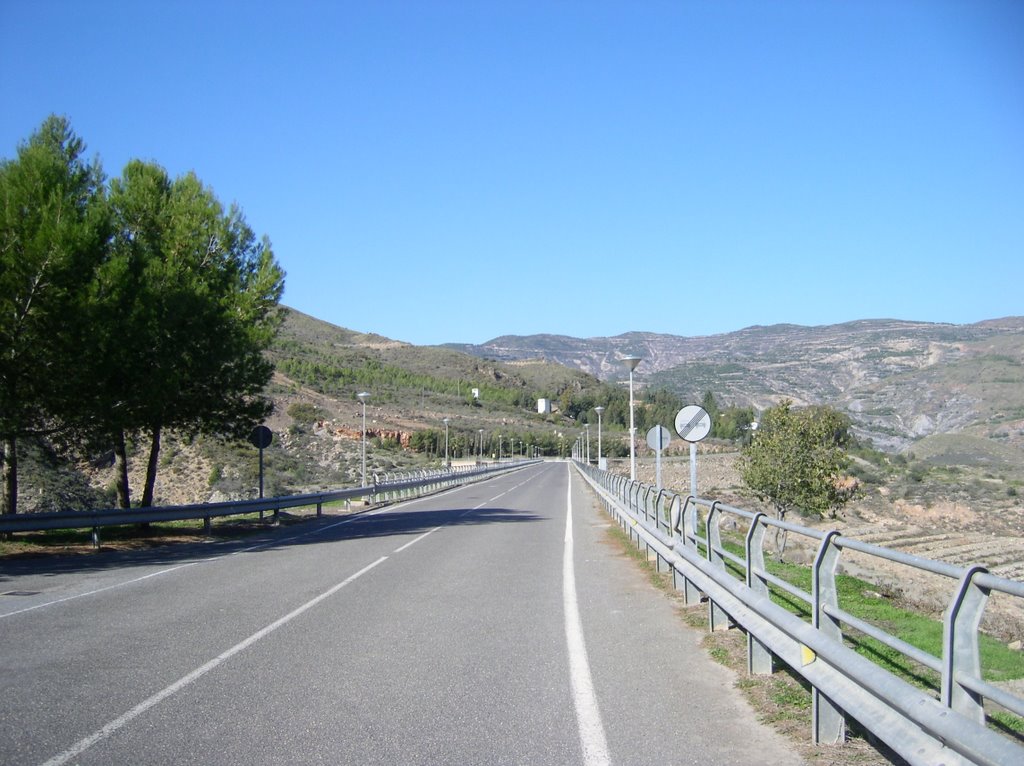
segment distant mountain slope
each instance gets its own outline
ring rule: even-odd
[[[284,324],[269,354],[280,374],[320,397],[318,404],[333,416],[351,417],[356,392],[370,390],[373,404],[383,416],[411,425],[418,423],[435,426],[440,416],[458,414],[471,419],[481,417],[489,410],[492,418],[516,420],[534,411],[537,396],[554,397],[567,388],[582,390],[598,386],[600,381],[582,370],[543,360],[507,363],[486,359],[441,346],[415,346],[372,334],[364,334],[341,328],[292,309],[286,309]],[[482,408],[469,406],[467,402],[474,387],[481,391]],[[279,414],[287,409],[284,401],[277,408]]]
[[[374,334],[360,333],[333,325],[287,307],[284,323],[272,350],[272,356],[279,359],[298,357],[331,359],[340,363],[373,359],[377,363],[397,366],[414,373],[430,374],[445,378],[457,379],[506,381],[509,386],[524,383],[537,388],[560,388],[570,384],[595,384],[590,374],[576,366],[566,366],[551,360],[521,358],[509,360],[511,364],[495,364],[483,355],[466,353],[452,346],[416,346]]]
[[[1024,444],[1024,317],[1009,317],[965,326],[893,320],[865,320],[820,327],[789,325],[757,326],[726,334],[690,338],[671,335],[635,332],[609,338],[580,339],[554,335],[504,336],[480,345],[449,345],[454,349],[500,361],[541,358],[586,371],[604,379],[623,379],[627,374],[617,358],[635,353],[644,360],[636,372],[638,381],[654,386],[662,386],[697,401],[709,389],[720,401],[764,408],[786,397],[800,403],[825,403],[849,413],[858,431],[886,449],[902,448],[925,436],[969,430],[978,435]]]

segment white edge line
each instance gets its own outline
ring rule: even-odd
[[[609,766],[611,760],[589,665],[578,605],[573,558],[574,549],[572,527],[572,473],[570,469],[568,477],[566,525],[563,559],[563,597],[565,628],[569,660],[571,684],[583,756],[583,763],[587,766]]]

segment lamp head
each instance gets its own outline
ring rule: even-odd
[[[630,371],[634,371],[638,365],[642,360],[639,356],[627,356],[619,359],[620,363],[626,366]]]

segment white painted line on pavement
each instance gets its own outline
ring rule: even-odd
[[[76,743],[72,747],[48,760],[42,766],[59,766],[66,763],[100,741],[108,737],[148,710],[189,685],[228,659],[242,651],[340,590],[388,559],[387,555],[383,556],[286,615],[258,631],[247,638],[149,698],[92,734]]]
[[[1,614],[0,619],[71,601],[146,580],[158,576],[171,573],[196,564],[213,562],[224,558],[252,552],[316,534],[369,517],[394,511],[398,507],[404,507],[428,499],[420,497],[392,506],[388,506],[361,513],[357,513],[325,526],[304,530],[296,534],[278,538],[224,554],[216,554],[135,578],[90,591],[49,601],[32,606]],[[528,482],[527,480],[472,509],[476,510]],[[434,495],[456,492],[473,485],[462,485]]]
[[[198,563],[198,561],[194,561],[147,574],[142,576],[89,591],[49,601],[0,615],[0,619],[27,612],[53,605],[92,595],[134,583],[182,569]]]
[[[420,535],[414,539],[406,543],[393,551],[396,554],[405,550],[435,532],[443,528],[443,526],[439,526]]]
[[[571,684],[585,766],[608,766],[611,761],[589,665],[580,617],[575,581],[573,554],[574,549],[572,526],[572,473],[570,468],[568,478],[565,542],[563,556],[563,596],[565,628],[569,659]]]
[[[533,479],[528,479],[524,481],[460,514],[460,518],[480,509],[526,484]],[[433,533],[449,525],[445,524],[428,531],[422,534],[413,540],[396,549],[393,553],[399,553]]]

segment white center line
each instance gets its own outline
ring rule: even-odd
[[[32,606],[1,614],[0,619],[80,598],[98,594],[116,588],[139,582],[176,571],[194,565],[200,562],[193,561],[151,573],[142,576],[89,591],[49,601]]]
[[[443,526],[439,526],[423,533],[414,539],[395,549],[393,553],[399,553],[403,551],[425,538],[429,535],[443,528]]]
[[[43,766],[61,766],[79,755],[98,742],[108,737],[137,717],[169,697],[188,686],[228,659],[242,651],[348,585],[386,560],[388,556],[383,556],[291,612],[253,634],[247,638],[149,698],[92,734],[76,743],[70,748],[48,760]]]

